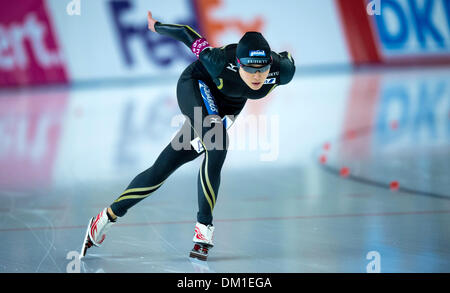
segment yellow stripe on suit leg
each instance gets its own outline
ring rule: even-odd
[[[141,192],[150,191],[155,189],[161,186],[165,181],[164,181],[159,184],[154,186],[141,188],[135,188],[129,189],[125,191],[121,194],[121,196],[126,194],[128,193]]]
[[[138,199],[145,198],[151,195],[151,193],[150,193],[146,195],[129,195],[118,198],[114,203],[119,202],[123,200],[130,199]]]
[[[202,170],[200,168],[200,180],[205,197],[209,204],[210,205],[211,213],[212,214],[214,206],[213,205],[210,198],[209,197],[207,192],[205,188],[205,186],[203,182]]]
[[[212,197],[213,201],[212,209],[213,209],[215,205],[216,197],[211,185],[210,182],[207,170],[208,160],[208,152],[206,147],[201,138],[198,134],[194,127],[191,126],[192,128],[198,137],[199,137],[200,141],[202,144],[205,151],[206,160],[205,165],[205,171],[206,183]],[[206,196],[206,193],[205,194]]]

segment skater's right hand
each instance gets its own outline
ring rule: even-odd
[[[156,32],[155,27],[155,23],[157,22],[152,16],[152,14],[149,10],[148,12],[147,18],[148,20],[148,29],[154,32]]]

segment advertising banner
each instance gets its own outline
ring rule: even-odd
[[[0,86],[34,85],[36,84],[63,83],[67,82],[68,78],[64,62],[60,48],[46,4],[45,0],[22,0],[20,4],[9,1],[0,1],[2,8],[0,11]]]

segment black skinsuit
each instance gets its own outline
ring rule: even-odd
[[[268,78],[263,86],[258,90],[251,90],[240,77],[236,63],[236,50],[237,44],[232,44],[219,48],[205,48],[199,55],[199,60],[194,62],[185,69],[180,78],[177,85],[177,98],[180,109],[187,119],[179,133],[169,145],[164,149],[155,162],[153,166],[135,177],[128,187],[111,206],[112,211],[119,217],[125,215],[128,209],[157,190],[176,169],[185,163],[193,160],[202,154],[191,148],[190,140],[182,137],[190,133],[190,138],[199,137],[204,148],[205,157],[202,163],[198,176],[198,197],[199,211],[197,215],[197,222],[207,225],[212,225],[214,207],[216,203],[220,182],[220,173],[226,156],[228,144],[228,137],[226,128],[222,122],[216,123],[226,115],[236,116],[242,111],[247,99],[259,99],[264,97],[277,86],[287,84],[292,79],[295,72],[294,61],[288,52],[277,53],[271,52],[273,61]],[[168,24],[162,24],[158,22],[154,26],[158,33],[172,37],[185,43],[190,49],[194,42],[202,37],[188,26]],[[222,134],[206,140],[206,134],[215,127],[220,128]],[[201,113],[201,121],[194,120],[195,108]],[[179,143],[184,141],[183,148],[173,148],[174,143]]]

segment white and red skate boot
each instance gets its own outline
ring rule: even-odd
[[[197,222],[195,228],[195,232],[193,240],[194,244],[194,248],[191,250],[190,255],[191,258],[196,258],[203,261],[207,260],[209,250],[214,246],[213,241],[214,226],[210,225],[207,226],[203,224]]]
[[[91,219],[88,225],[83,244],[80,256],[80,258],[85,257],[87,249],[93,246],[100,247],[102,244],[106,236],[106,233],[109,229],[115,222],[111,221],[108,217],[107,212],[107,208],[105,208],[95,217]]]

